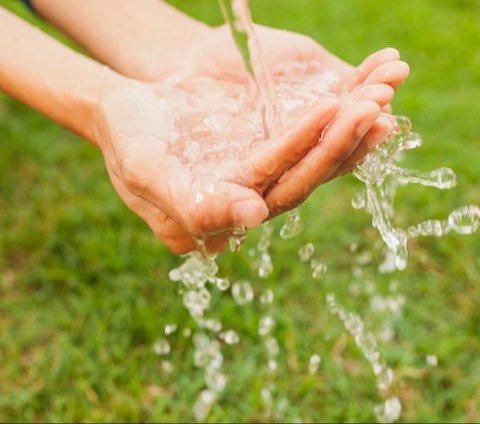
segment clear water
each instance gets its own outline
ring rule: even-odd
[[[204,81],[186,86],[180,82],[159,88],[161,95],[160,105],[171,118],[171,150],[198,174],[209,172],[208,165],[233,158],[245,158],[258,143],[264,143],[290,119],[298,118],[323,95],[334,96],[331,88],[335,78],[321,71],[313,64],[291,64],[277,79],[271,76],[265,63],[251,18],[247,0],[219,0],[226,21],[230,26],[233,38],[245,64],[247,83],[234,86],[216,81]],[[242,343],[242,336],[232,328],[226,328],[212,309],[212,298],[215,291],[229,293],[238,306],[247,308],[258,304],[261,311],[257,332],[265,351],[265,363],[259,366],[268,372],[261,396],[267,415],[273,419],[281,421],[289,400],[278,391],[277,379],[279,360],[283,355],[281,343],[275,334],[276,322],[270,311],[274,304],[275,294],[269,287],[258,291],[256,281],[236,280],[234,276],[220,277],[215,257],[208,256],[200,241],[198,251],[186,256],[184,263],[169,273],[170,279],[179,284],[182,301],[196,324],[194,329],[186,328],[180,333],[184,337],[192,337],[194,349],[194,363],[203,375],[204,386],[199,393],[193,407],[193,416],[198,422],[206,419],[228,383],[228,374],[224,369],[223,347]],[[394,128],[386,143],[376,149],[353,173],[363,184],[363,189],[351,200],[354,209],[363,209],[371,215],[373,227],[377,229],[387,249],[384,260],[377,268],[381,274],[405,269],[408,261],[408,240],[422,236],[443,236],[453,231],[460,234],[471,234],[480,228],[480,208],[472,205],[455,210],[444,220],[432,220],[410,225],[406,230],[395,225],[394,191],[399,185],[418,184],[439,189],[450,189],[456,185],[456,177],[452,170],[445,168],[424,172],[402,168],[399,164],[399,157],[404,152],[422,146],[421,136],[411,131],[410,121],[404,117],[392,117]],[[377,340],[360,316],[341,307],[333,293],[327,296],[327,305],[331,313],[340,320],[362,354],[371,366],[382,402],[372,411],[379,422],[394,422],[401,416],[402,405],[391,389],[394,373],[380,356]],[[274,265],[271,250],[274,233],[273,225],[266,223],[255,248],[248,253],[257,278],[264,279],[273,273]],[[314,243],[308,243],[298,248],[298,260],[310,268],[312,279],[322,280],[327,272],[327,266],[322,257],[316,257]],[[280,239],[291,243],[304,230],[299,209],[289,212],[279,234]],[[372,293],[371,309],[375,311],[390,311],[393,315],[402,309],[404,300],[400,295],[379,296],[367,287]],[[168,337],[177,333],[177,323],[165,325],[164,336],[154,344],[154,352],[162,358],[172,353]],[[356,281],[363,273],[362,268],[373,260],[369,251],[354,255],[351,273]],[[245,228],[234,228],[230,238],[230,251],[239,252],[247,237]],[[318,372],[323,358],[313,352],[305,366],[311,376]],[[204,194],[215,190],[214,183],[205,186],[205,193],[197,193],[194,202],[203,202]],[[392,327],[386,324],[380,339],[388,341],[392,336]],[[428,366],[436,366],[437,360],[434,353],[425,358]],[[353,296],[360,291],[355,281],[350,287]]]

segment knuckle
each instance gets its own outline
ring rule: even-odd
[[[188,253],[194,250],[194,247],[188,243],[176,242],[172,242],[170,243],[165,243],[168,249],[173,253],[177,255],[183,255]]]

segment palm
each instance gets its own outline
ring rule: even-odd
[[[258,144],[246,149],[241,155],[227,143],[219,153],[222,160],[217,160],[205,146],[214,146],[218,140],[214,134],[203,134],[201,155],[196,160],[188,156],[189,145],[179,146],[181,140],[186,136],[181,134],[181,128],[195,129],[194,116],[210,114],[210,110],[196,109],[191,115],[170,106],[165,109],[149,87],[139,85],[126,91],[114,93],[104,100],[102,125],[99,129],[102,138],[110,140],[103,149],[109,175],[115,188],[126,204],[144,219],[160,239],[172,250],[179,253],[195,249],[195,237],[206,240],[211,250],[221,250],[226,244],[226,232],[238,225],[255,226],[268,216],[268,210],[261,196],[269,186],[281,176],[294,162],[302,157],[317,141],[324,127],[331,119],[337,108],[336,102],[326,99],[301,122],[283,136],[272,139],[270,145]],[[244,208],[239,212],[234,206],[243,202]]]
[[[351,149],[342,160],[341,166],[334,167],[332,163],[322,163],[327,169],[319,170],[319,159],[327,153],[320,150],[315,154],[311,154],[283,178],[281,183],[270,188],[267,198],[267,202],[273,214],[278,214],[302,200],[318,185],[336,176],[344,174],[353,168],[375,145],[384,140],[391,127],[391,123],[384,118],[373,124],[360,144],[352,129],[374,114],[372,101],[379,105],[383,111],[390,111],[389,103],[393,97],[395,88],[405,80],[408,75],[408,66],[399,60],[399,53],[393,49],[385,49],[370,55],[360,66],[355,67],[343,61],[306,36],[261,26],[257,26],[256,30],[267,65],[275,80],[281,82],[287,69],[293,65],[304,69],[306,74],[312,73],[326,75],[329,80],[325,90],[316,90],[315,95],[308,98],[297,111],[297,117],[289,109],[287,115],[291,122],[317,103],[325,93],[332,94],[341,99],[343,117],[337,125],[329,130],[331,138],[338,138],[338,155],[349,140]],[[166,81],[187,85],[202,85],[208,79],[211,92],[221,91],[220,87],[226,84],[246,84],[248,79],[243,63],[226,26],[222,26],[196,37],[178,64],[175,72]],[[297,171],[302,167],[310,169],[307,173]]]
[[[266,144],[258,133],[259,122],[248,100],[237,101],[247,90],[247,78],[225,28],[221,28],[194,42],[169,78],[155,88],[157,96],[146,85],[114,94],[104,101],[103,137],[111,141],[104,150],[108,171],[113,183],[123,200],[146,221],[158,237],[174,252],[181,253],[195,249],[195,237],[204,239],[211,250],[222,250],[226,243],[226,232],[241,224],[251,227],[258,225],[268,215],[273,216],[297,205],[318,185],[352,168],[367,152],[373,139],[384,138],[389,128],[376,122],[382,107],[388,104],[394,95],[391,87],[404,79],[398,72],[387,77],[379,71],[394,60],[392,52],[382,52],[364,65],[363,73],[339,60],[306,37],[260,27],[261,42],[267,52],[267,63],[277,78],[290,63],[315,63],[317,68],[335,72],[339,77],[332,90],[341,95],[341,103],[327,96],[318,96],[307,108],[290,114],[282,133],[273,136]],[[341,105],[342,111],[331,126],[335,113]],[[217,120],[211,125],[205,125],[206,119]],[[330,130],[322,134],[328,124]],[[237,204],[244,204],[239,212]],[[282,45],[282,50],[272,47]]]

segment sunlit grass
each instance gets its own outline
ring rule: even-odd
[[[189,421],[193,397],[202,385],[200,373],[192,366],[190,342],[178,335],[172,339],[175,374],[162,374],[160,360],[153,354],[152,345],[168,322],[189,325],[190,319],[181,306],[173,283],[168,281],[167,272],[180,261],[157,242],[143,223],[121,204],[110,185],[97,150],[5,96],[0,97],[0,421]],[[384,318],[369,310],[369,295],[362,291],[373,286],[379,293],[388,294],[393,279],[398,281],[398,292],[407,300],[403,315],[393,321],[394,339],[381,345],[381,352],[397,373],[394,388],[405,408],[404,421],[479,421],[480,329],[480,236],[421,239],[411,245],[411,258],[406,272],[377,276],[373,265],[364,270],[360,294],[354,297],[350,292],[352,255],[348,245],[357,244],[360,250],[374,245],[378,239],[363,212],[353,212],[348,204],[358,185],[350,176],[321,188],[302,210],[307,230],[293,242],[276,242],[273,248],[275,271],[267,281],[253,281],[257,291],[266,286],[274,288],[277,299],[271,312],[278,322],[276,333],[284,345],[278,388],[291,400],[285,417],[327,421],[367,421],[373,419],[371,407],[379,401],[370,369],[338,321],[325,310],[325,294],[334,290],[340,303],[362,315],[373,330],[380,329]],[[457,189],[447,192],[408,186],[398,194],[398,221],[403,225],[429,218],[444,218],[454,207],[479,202],[480,160],[480,121],[478,111],[480,92],[480,49],[479,3],[474,0],[381,2],[317,0],[254,0],[254,17],[260,22],[310,34],[335,53],[355,63],[374,50],[390,44],[400,49],[413,70],[409,82],[400,88],[394,105],[396,112],[410,116],[416,130],[424,136],[425,146],[407,156],[407,165],[426,170],[445,165],[454,168],[460,181]],[[250,421],[267,420],[258,397],[266,373],[262,364],[265,359],[256,334],[258,312],[253,308],[238,308],[225,296],[218,302],[225,324],[238,329],[245,341],[226,351],[231,382],[210,420],[214,421]],[[317,255],[328,264],[330,271],[322,281],[312,281],[306,268],[296,260],[298,246],[308,241],[315,242]],[[213,24],[222,20],[214,0],[178,0],[173,3]],[[245,252],[220,258],[221,274],[245,278],[253,276],[246,256]],[[307,375],[308,356],[318,352],[324,358],[315,379]],[[16,1],[0,0],[0,4],[28,15]],[[437,354],[439,367],[426,367],[425,355]]]

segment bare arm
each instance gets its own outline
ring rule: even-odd
[[[162,73],[168,72],[187,47],[192,38],[198,33],[210,29],[206,25],[189,17],[162,1],[157,0],[35,0],[32,3],[38,13],[93,54],[96,58],[124,75],[145,81],[158,80]]]
[[[41,112],[65,127],[92,141],[94,140],[92,125],[98,99],[104,92],[128,81],[123,77],[95,62],[69,49],[4,9],[0,7],[0,26],[2,34],[0,38],[0,89]]]

